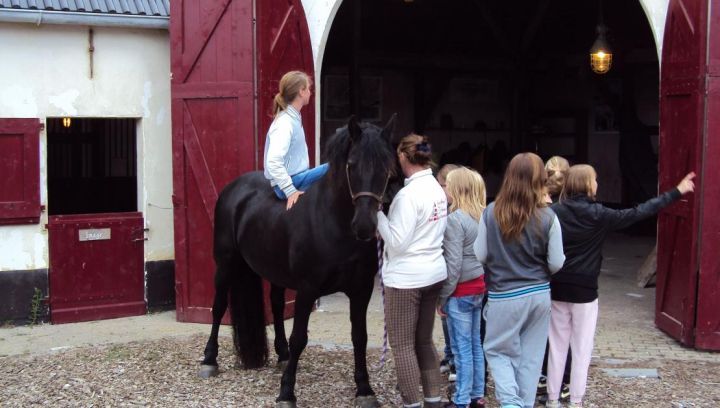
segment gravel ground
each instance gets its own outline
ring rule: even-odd
[[[281,375],[272,367],[249,371],[234,369],[230,338],[220,337],[220,352],[221,376],[204,381],[196,376],[206,337],[197,335],[184,338],[171,338],[97,347],[84,347],[62,350],[51,354],[0,357],[0,407],[22,407],[43,405],[53,407],[99,406],[106,407],[153,406],[164,407],[273,407]],[[708,362],[660,361],[642,361],[622,362],[609,360],[591,366],[586,407],[720,407],[720,364]],[[299,407],[351,407],[354,395],[354,384],[352,380],[352,351],[347,349],[310,346],[302,356],[296,389]],[[369,349],[372,384],[382,406],[397,406],[400,400],[395,387],[393,363],[391,357],[383,369],[377,368],[381,350]],[[658,368],[661,379],[640,378],[632,379],[611,378],[600,370],[604,367]],[[490,397],[490,407],[498,407]]]

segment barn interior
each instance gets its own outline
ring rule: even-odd
[[[475,167],[485,178],[490,200],[497,192],[506,163],[516,152],[534,151],[545,160],[554,155],[564,156],[572,163],[591,163],[598,171],[598,200],[612,206],[629,206],[657,195],[658,111],[659,70],[657,50],[648,19],[638,1],[614,0],[513,0],[498,2],[479,0],[343,0],[333,22],[322,59],[321,140],[326,140],[355,111],[364,119],[381,125],[395,112],[399,113],[395,138],[414,131],[429,136],[437,164],[458,163]],[[598,75],[590,67],[590,50],[597,37],[597,27],[601,20],[608,29],[607,39],[612,53],[611,71]],[[654,219],[635,229],[653,236]]]
[[[48,215],[90,214],[137,211],[137,178],[136,119],[116,118],[66,118],[47,118],[48,150],[47,161],[48,173]]]

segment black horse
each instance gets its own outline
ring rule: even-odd
[[[276,335],[274,345],[280,363],[287,362],[281,381],[278,406],[294,407],[296,399],[294,390],[298,360],[307,343],[308,321],[314,302],[321,296],[343,291],[349,297],[355,365],[356,405],[363,407],[379,406],[369,382],[366,361],[367,340],[366,314],[377,270],[376,214],[390,178],[395,173],[396,157],[389,141],[395,121],[394,115],[383,129],[371,124],[359,123],[353,118],[328,141],[325,155],[329,165],[328,174],[305,192],[291,210],[286,211],[284,201],[278,200],[261,172],[247,173],[226,186],[220,195],[215,208],[214,257],[216,265],[212,331],[206,347],[201,376],[217,375],[218,331],[221,319],[230,301],[235,349],[245,369],[257,368],[266,364],[268,357],[261,277],[271,282],[271,301]],[[295,319],[288,347],[283,324],[284,288],[296,289]]]

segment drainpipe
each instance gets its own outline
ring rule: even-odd
[[[45,24],[71,25],[90,26],[115,27],[150,29],[162,29],[167,30],[169,26],[169,17],[159,16],[151,16],[116,14],[106,14],[79,12],[49,11],[39,10],[25,10],[0,8],[0,22],[19,23],[26,23],[38,25]]]

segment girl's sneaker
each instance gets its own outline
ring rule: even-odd
[[[472,400],[468,407],[471,408],[485,408],[485,402],[484,398],[478,398]]]
[[[445,358],[440,363],[440,370],[441,374],[444,374],[450,371],[452,366],[453,366],[452,362]]]
[[[571,402],[566,406],[569,408],[582,408],[583,406],[582,402]]]
[[[546,408],[561,408],[561,406],[559,400],[548,400],[545,405]]]

